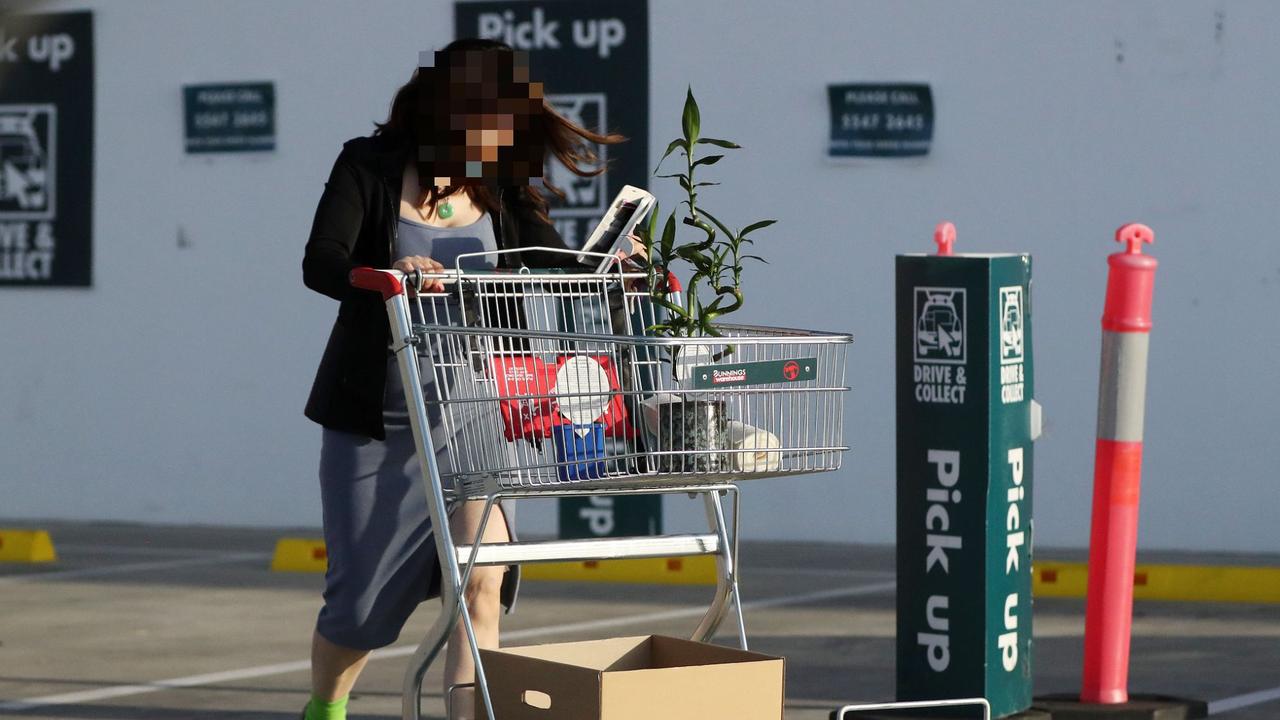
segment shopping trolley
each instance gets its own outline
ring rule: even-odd
[[[460,620],[471,643],[477,694],[490,718],[494,717],[487,681],[463,592],[472,568],[527,563],[711,555],[716,557],[717,585],[712,602],[691,637],[708,642],[734,605],[739,646],[748,647],[737,584],[738,481],[838,470],[843,450],[843,404],[848,334],[740,325],[716,325],[720,337],[661,337],[647,331],[658,318],[645,285],[649,273],[627,272],[615,261],[607,272],[466,270],[470,258],[528,252],[573,252],[538,247],[462,255],[453,270],[431,274],[359,267],[350,273],[354,287],[380,292],[386,306],[418,456],[432,459],[443,442],[449,449],[447,467],[420,462],[441,568],[443,610],[411,659],[404,678],[403,719],[419,720],[422,678]],[[477,539],[482,537],[496,502],[513,498],[680,493],[703,497],[709,532],[636,537],[456,544],[447,529],[449,504],[473,499],[485,502]],[[443,293],[418,292],[427,281],[443,281]],[[732,506],[732,528],[726,520],[724,497]]]

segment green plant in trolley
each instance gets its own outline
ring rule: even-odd
[[[744,302],[741,280],[744,261],[765,259],[745,252],[752,243],[751,233],[774,224],[775,220],[759,220],[736,231],[698,204],[699,189],[721,183],[696,180],[695,173],[699,167],[714,165],[724,158],[723,154],[697,155],[698,146],[707,145],[724,149],[741,149],[737,143],[727,140],[701,136],[700,112],[690,86],[684,105],[682,117],[682,135],[669,143],[655,171],[655,176],[676,179],[687,197],[678,204],[685,207],[679,225],[692,227],[701,234],[688,231],[693,239],[678,238],[677,210],[669,214],[659,229],[659,210],[656,205],[647,224],[636,229],[648,251],[648,285],[652,301],[667,311],[667,319],[650,327],[649,332],[672,337],[720,337],[721,333],[714,324],[718,319],[741,308]],[[685,304],[672,302],[668,271],[678,260],[687,263],[693,271],[684,284]],[[664,161],[678,151],[685,159],[683,172],[657,175]],[[719,356],[732,353],[730,345]]]

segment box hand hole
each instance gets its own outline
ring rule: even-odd
[[[523,703],[537,709],[548,710],[551,708],[551,699],[548,693],[534,690],[527,690],[522,693],[521,699]]]

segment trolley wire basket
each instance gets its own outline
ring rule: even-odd
[[[841,463],[846,349],[852,338],[846,334],[741,325],[719,325],[720,337],[673,338],[647,333],[657,318],[641,273],[595,273],[459,271],[439,275],[448,282],[445,292],[408,297],[409,332],[394,339],[393,349],[416,346],[429,419],[452,451],[440,475],[462,497],[479,498],[500,490],[510,493],[547,491],[573,484],[616,489],[666,483],[715,483],[836,470]]]

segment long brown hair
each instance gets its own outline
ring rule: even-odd
[[[575,124],[560,114],[535,90],[529,97],[540,103],[540,112],[531,113],[527,127],[517,127],[514,147],[520,147],[530,142],[548,148],[568,170],[581,177],[591,177],[605,172],[608,163],[600,164],[599,157],[589,143],[612,144],[623,142],[628,138],[616,133],[600,134]],[[432,120],[424,120],[422,108],[436,98],[445,98],[445,102],[455,107],[463,101],[454,92],[452,83],[448,89],[437,86],[439,80],[446,76],[428,67],[419,67],[395,95],[386,122],[375,124],[374,136],[389,135],[409,147],[422,147],[428,143]],[[452,42],[436,55],[437,59],[447,58],[453,63],[476,57],[471,51],[515,54],[512,47],[500,41],[466,37]],[[519,186],[520,198],[542,222],[550,223],[547,199],[531,182]],[[420,171],[418,205],[427,204],[433,212],[438,200],[456,191],[454,184],[439,191],[432,180]],[[462,185],[464,190],[473,203],[491,212],[499,212],[498,201],[486,183]],[[500,77],[498,85],[510,88],[521,82],[527,82],[527,77]],[[563,201],[566,193],[544,177],[542,185]],[[529,168],[528,177],[542,173],[543,167]],[[511,62],[498,64],[510,68]],[[500,153],[512,148],[499,148]],[[521,74],[517,64],[516,76]],[[424,167],[419,156],[419,167]]]

